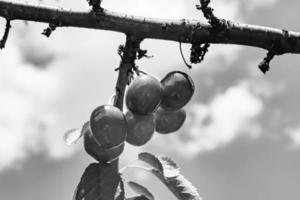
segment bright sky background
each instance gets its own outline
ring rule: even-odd
[[[257,65],[265,55],[264,51],[255,48],[226,45],[213,45],[204,62],[188,70],[181,59],[177,43],[166,41],[145,40],[141,45],[155,58],[139,61],[138,65],[145,71],[161,78],[171,70],[182,70],[190,74],[196,84],[196,91],[191,103],[186,108],[188,115],[186,123],[179,132],[167,136],[157,134],[146,146],[138,148],[128,145],[120,160],[122,166],[136,159],[138,152],[147,151],[170,156],[178,163],[182,172],[198,189],[204,200],[298,200],[300,196],[299,186],[300,182],[300,132],[299,89],[300,57],[296,55],[287,55],[276,57],[271,64],[271,71],[265,76],[258,70]],[[62,140],[63,133],[70,128],[80,127],[88,118],[93,108],[107,103],[113,92],[117,74],[114,70],[120,61],[117,51],[118,45],[123,44],[125,38],[122,34],[104,31],[72,28],[58,28],[49,39],[40,34],[47,24],[25,22],[13,22],[10,36],[5,49],[0,52],[0,199],[13,200],[63,200],[70,199],[84,169],[93,160],[85,153],[81,142],[71,147],[67,147]],[[300,31],[299,17],[300,2],[295,0],[212,0],[216,15],[234,21]],[[194,8],[198,1],[175,0],[104,0],[103,7],[114,11],[151,17],[178,19],[203,19],[202,14]],[[141,171],[128,170],[125,175],[147,185],[158,199],[171,200],[175,199],[159,181]],[[48,0],[43,3],[70,7],[74,9],[88,10],[86,0],[61,0],[57,2]],[[184,52],[188,59],[190,45],[184,45]],[[0,25],[4,30],[5,20],[1,19]]]

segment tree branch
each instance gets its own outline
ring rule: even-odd
[[[58,22],[58,27],[63,27],[67,26],[115,31],[142,38],[146,38],[168,40],[186,43],[216,43],[244,45],[262,48],[267,50],[271,50],[277,55],[285,53],[300,53],[300,33],[266,27],[243,24],[235,23],[225,20],[226,28],[216,34],[212,34],[212,26],[206,22],[191,20],[167,20],[146,18],[116,13],[106,10],[102,12],[97,12],[89,11],[85,12],[73,11],[69,9],[52,7],[18,2],[14,0],[8,1],[4,0],[0,0],[0,16],[14,20],[26,20],[39,22],[52,23],[53,21]]]
[[[135,61],[137,57],[137,53],[139,49],[140,43],[143,40],[134,36],[127,35],[123,53],[122,55],[120,64],[118,70],[119,72],[117,81],[115,89],[116,91],[116,99],[114,105],[115,106],[119,108],[121,110],[123,110],[123,106],[125,90],[128,82],[129,77],[129,73],[135,66]],[[113,160],[112,164],[117,171],[118,169],[118,159],[114,161]]]

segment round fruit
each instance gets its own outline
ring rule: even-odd
[[[190,76],[189,76],[183,72],[178,71],[174,71],[169,73],[161,80],[162,87],[163,89],[163,93],[161,105],[165,110],[177,110],[181,108],[185,105],[186,105],[193,95],[194,91],[194,84]]]
[[[127,122],[127,134],[126,141],[131,144],[133,145],[140,146],[145,144],[150,140],[154,133],[155,127],[154,118],[153,114],[143,115],[134,114],[129,111],[127,111],[125,115]]]
[[[150,75],[145,74],[141,74],[134,79],[129,86],[127,90],[126,97],[126,102],[127,108],[131,111],[136,114],[141,114],[145,115],[146,114],[153,113],[158,106],[161,101],[162,94],[162,90],[160,82],[154,77]]]
[[[121,110],[116,107],[109,105],[104,105],[96,108],[92,113],[90,119],[90,126],[92,134],[96,140],[97,143],[101,146],[105,148],[111,148],[119,145],[125,141],[126,135],[126,130],[127,128],[125,116],[123,114]]]
[[[98,145],[98,144],[95,140],[95,139],[91,133],[90,130],[86,130],[84,134],[84,147],[86,152],[95,159],[100,162],[101,162],[105,163],[110,162],[118,158],[121,153],[123,152],[125,144],[124,142],[117,146],[112,148],[104,148]]]
[[[184,109],[180,109],[175,111],[169,111],[162,109],[164,108],[159,107],[157,111],[155,112],[154,116],[155,118],[156,130],[158,133],[162,133],[165,134],[174,132],[180,129],[180,128],[183,124],[186,118],[186,113]]]

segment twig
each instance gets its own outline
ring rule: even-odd
[[[46,36],[47,37],[49,37],[54,30],[56,29],[57,25],[54,23],[49,23],[48,27],[47,28],[43,30],[42,34]]]
[[[195,63],[194,64],[202,62],[204,59],[204,57],[208,51],[208,49],[210,46],[210,44],[209,43],[201,44],[195,44],[193,43],[191,48],[191,52],[190,59],[191,63]]]
[[[270,51],[269,50],[266,56],[263,60],[258,66],[261,71],[265,74],[266,74],[267,70],[268,72],[270,68],[270,64],[269,66],[271,60],[274,58],[274,53]]]
[[[11,29],[10,20],[8,19],[6,19],[6,25],[4,33],[2,38],[0,42],[0,49],[3,49],[5,46],[6,42],[8,38],[10,27]]]
[[[102,0],[87,0],[90,6],[92,6],[92,8],[93,12],[100,13],[104,10],[103,9],[101,6]]]

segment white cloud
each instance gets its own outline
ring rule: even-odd
[[[289,149],[298,149],[300,146],[300,126],[297,127],[289,128],[288,127],[285,131],[286,136],[287,135],[290,140],[291,144],[290,142]]]
[[[110,10],[117,12],[129,14],[133,15],[149,17],[156,18],[172,19],[176,19],[184,17],[186,2],[181,0],[166,0],[162,1],[158,0],[150,0],[152,1],[146,0],[114,0],[112,1],[104,1],[103,3],[103,7]]]
[[[265,1],[257,0],[246,0],[244,1],[247,6],[245,7],[247,8],[249,12],[253,12],[256,8],[263,7],[270,7],[274,5],[278,0],[263,0]]]
[[[59,119],[56,112],[51,109],[51,104],[53,104],[61,92],[61,81],[57,75],[51,70],[47,71],[38,69],[34,67],[22,63],[21,55],[16,46],[13,42],[9,41],[7,47],[1,52],[0,59],[0,146],[0,171],[9,167],[18,167],[20,162],[27,158],[31,153],[44,151],[52,157],[63,157],[71,154],[75,150],[65,149],[65,145],[58,141],[58,136],[62,141],[61,134],[49,127],[56,127],[53,122]]]
[[[260,114],[263,109],[263,104],[261,100],[250,92],[250,90],[247,84],[241,84],[229,88],[224,94],[219,94],[208,104],[196,104],[190,107],[187,113],[194,117],[190,117],[186,124],[187,130],[180,134],[187,134],[182,137],[188,137],[187,141],[181,141],[179,137],[175,134],[171,137],[168,138],[168,143],[174,143],[174,149],[175,149],[186,156],[194,156],[201,152],[210,151],[228,144],[242,134],[256,138],[260,132],[260,126],[253,121]],[[157,138],[158,140],[163,138]]]

